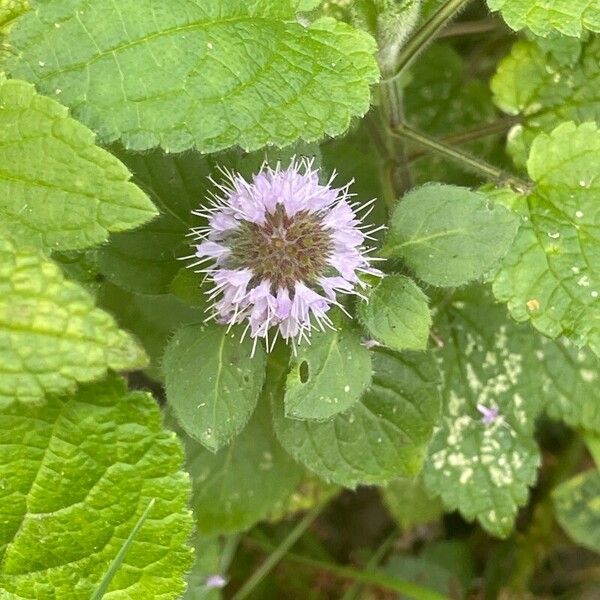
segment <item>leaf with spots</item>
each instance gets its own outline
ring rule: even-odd
[[[185,432],[213,452],[230,442],[246,425],[254,410],[264,381],[265,369],[265,357],[261,346],[257,344],[253,355],[253,342],[247,337],[240,342],[240,331],[236,328],[230,333],[227,327],[216,324],[191,324],[178,330],[166,347],[163,364],[167,401],[176,419]]]
[[[0,460],[2,475],[0,501],[0,597],[24,600],[55,597],[67,600],[86,600],[90,598],[143,512],[155,500],[148,517],[134,539],[111,583],[106,598],[118,600],[148,597],[175,600],[184,590],[184,576],[192,561],[191,549],[186,545],[192,529],[192,520],[188,508],[189,480],[182,470],[183,452],[174,435],[162,429],[160,410],[151,395],[139,392],[128,393],[122,380],[112,376],[104,382],[82,385],[74,396],[65,397],[49,396],[45,405],[24,404],[17,400],[1,405]]]
[[[511,53],[500,62],[491,83],[495,102],[500,109],[511,115],[519,115],[521,122],[512,129],[508,137],[508,150],[518,166],[525,166],[531,145],[537,134],[542,132],[549,133],[562,122],[570,120],[580,123],[600,119],[600,39],[592,37],[586,42],[573,39],[531,40],[520,40],[513,45]]]
[[[552,341],[541,337],[540,348],[536,353],[538,358],[542,361],[546,374],[544,391],[548,398],[547,412],[553,418],[562,420],[571,427],[600,433],[600,359],[587,348],[578,348],[567,340]]]
[[[600,554],[600,472],[592,470],[580,474],[556,488],[552,495],[556,517],[561,526],[575,542]]]
[[[130,229],[147,222],[157,214],[156,209],[144,193],[129,180],[131,175],[125,166],[113,156],[96,145],[93,133],[68,115],[67,110],[52,99],[38,95],[32,85],[16,80],[5,80],[0,75],[0,219],[15,238],[51,250],[73,250],[100,244],[108,238],[109,232]]]
[[[409,192],[396,207],[390,221],[390,227],[382,252],[384,256],[403,260],[418,278],[434,286],[457,286],[482,277],[488,271],[505,255],[515,237],[519,220],[503,206],[493,203],[485,194],[460,187],[440,184],[428,184]]]
[[[286,417],[300,419],[323,421],[347,410],[358,402],[371,380],[371,361],[369,351],[362,345],[359,334],[352,328],[341,328],[335,331],[328,330],[314,333],[311,337],[311,344],[301,344],[290,364],[290,370],[287,376],[284,401]]]
[[[400,275],[388,275],[369,291],[367,301],[360,303],[358,307],[358,317],[369,333],[376,341],[396,351],[409,350],[424,350],[427,345],[431,323],[431,317],[428,305],[428,298],[411,278]]]
[[[488,0],[488,5],[491,11],[499,11],[506,22],[511,28],[517,31],[527,27],[536,35],[545,37],[557,32],[568,36],[581,37],[585,30],[600,32],[600,3],[596,0]]]
[[[444,405],[442,422],[429,448],[429,456],[424,468],[424,481],[430,493],[439,495],[448,510],[458,509],[467,520],[477,519],[486,530],[496,536],[505,537],[511,531],[518,508],[527,502],[528,487],[534,483],[540,458],[533,436],[534,420],[544,406],[544,372],[536,355],[537,339],[528,328],[512,323],[502,305],[494,305],[487,295],[477,290],[461,293],[440,315],[435,325],[437,334],[444,343],[438,357],[446,375],[442,387]]]
[[[513,210],[521,214],[523,221],[516,239],[494,279],[493,290],[497,299],[506,302],[513,318],[520,322],[530,320],[533,326],[546,336],[554,338],[564,335],[570,338],[579,346],[587,344],[600,356],[600,242],[598,236],[600,229],[600,212],[597,196],[600,189],[599,171],[596,158],[600,150],[600,132],[595,124],[589,123],[578,126],[572,123],[564,123],[549,134],[540,134],[533,143],[528,162],[528,171],[536,186],[529,196],[514,196],[512,203]]]
[[[382,350],[372,352],[373,366],[372,383],[359,402],[347,411],[325,422],[301,421],[285,417],[283,404],[275,396],[272,400],[275,431],[282,445],[292,456],[326,481],[353,488],[360,484],[384,484],[400,476],[414,476],[419,470],[434,427],[439,415],[438,371],[432,359],[426,354],[397,354]]]
[[[245,530],[266,517],[285,502],[297,487],[305,473],[281,447],[273,432],[267,398],[262,397],[250,421],[243,431],[227,446],[214,453],[207,450],[188,437],[185,442],[188,470],[191,476],[193,489],[191,505],[194,511],[198,531],[207,535],[236,532]],[[265,397],[272,393],[273,380],[269,380],[265,393]]]
[[[128,149],[141,150],[159,146],[174,153],[194,147],[206,153],[238,145],[249,151],[268,144],[284,146],[301,139],[308,141],[341,134],[348,128],[351,117],[364,114],[369,107],[370,85],[379,79],[373,38],[334,19],[321,19],[305,26],[295,18],[300,4],[292,0],[248,2],[244,0],[172,0],[167,3],[154,0],[59,0],[37,3],[36,9],[18,20],[9,37],[16,53],[8,63],[8,72],[36,84],[43,93],[56,95],[106,143],[120,138]]]
[[[17,247],[13,241],[0,236],[0,405],[15,399],[31,402],[42,400],[46,393],[59,393],[74,390],[76,383],[89,381],[102,377],[108,369],[127,370],[143,367],[147,360],[143,351],[130,335],[118,328],[112,316],[96,307],[91,296],[76,283],[66,280],[57,265],[35,250]]]

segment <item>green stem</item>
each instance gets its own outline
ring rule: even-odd
[[[349,567],[334,564],[292,553],[288,553],[285,557],[285,561],[303,565],[331,573],[345,579],[349,579],[377,587],[397,592],[414,600],[450,600],[447,596],[408,581],[377,572],[362,571]],[[269,546],[255,539],[251,541],[266,551],[270,550]]]
[[[380,546],[376,550],[366,565],[365,572],[371,572],[375,571],[381,561],[398,537],[398,533],[394,530],[388,537],[384,539]],[[363,585],[358,582],[354,582],[352,586],[346,591],[341,600],[357,600],[361,597],[361,593],[363,589]]]
[[[120,567],[131,545],[142,527],[155,503],[155,499],[153,497],[133,528],[109,567],[102,580],[89,600],[101,600],[108,589],[113,578]]]
[[[432,15],[406,44],[399,53],[396,60],[396,72],[389,80],[396,79],[403,71],[422,51],[433,39],[437,32],[465,6],[471,1],[469,0],[448,0],[439,10]]]
[[[504,172],[503,170],[465,152],[439,141],[413,129],[407,125],[401,124],[394,129],[393,133],[397,135],[417,143],[461,165],[465,168],[479,174],[500,186],[507,185],[521,193],[526,193],[530,192],[532,186],[530,182],[517,178]]]
[[[296,525],[279,546],[277,546],[260,566],[232,597],[231,600],[242,600],[247,597],[283,558],[289,550],[304,533],[315,520],[323,509],[325,504],[317,506],[307,513],[301,521]]]

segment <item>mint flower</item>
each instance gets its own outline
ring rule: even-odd
[[[361,295],[358,290],[367,286],[360,274],[380,275],[379,271],[373,268],[364,243],[378,228],[367,229],[356,215],[373,201],[359,207],[350,202],[349,184],[341,188],[331,186],[335,173],[326,185],[320,184],[317,170],[312,168],[312,160],[292,160],[288,169],[264,167],[248,182],[240,175],[223,171],[225,182],[216,184],[219,193],[213,195],[211,206],[193,212],[209,220],[206,227],[193,229],[192,234],[199,242],[194,256],[198,258],[194,265],[210,262],[208,267],[201,269],[214,285],[209,293],[211,317],[224,324],[248,323],[243,335],[249,330],[256,343],[259,338],[266,338],[267,349],[271,349],[278,335],[295,344],[308,339],[314,326],[335,328],[327,314],[333,305],[342,308],[337,298],[339,293]]]

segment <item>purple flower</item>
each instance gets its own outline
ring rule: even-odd
[[[499,407],[487,407],[481,404],[477,404],[476,408],[482,415],[482,422],[486,425],[490,425],[495,422],[499,415]]]
[[[264,167],[248,182],[240,175],[223,171],[226,181],[216,185],[219,193],[213,195],[211,206],[193,212],[209,220],[207,227],[191,230],[197,241],[194,266],[206,262],[211,264],[202,269],[214,286],[209,293],[211,316],[229,326],[246,321],[246,329],[254,339],[265,338],[269,350],[279,335],[295,344],[308,338],[315,324],[321,329],[334,327],[327,313],[334,306],[339,306],[338,293],[361,295],[358,289],[367,287],[360,274],[381,275],[371,264],[373,260],[363,244],[379,227],[366,231],[357,214],[373,202],[359,206],[350,202],[349,184],[341,188],[331,186],[335,175],[324,185],[320,183],[317,170],[312,168],[312,160],[304,159],[297,161],[293,159],[287,169]],[[269,334],[274,333],[270,344]]]
[[[226,586],[228,582],[226,578],[219,574],[210,575],[206,580],[205,586],[210,589],[221,589]]]

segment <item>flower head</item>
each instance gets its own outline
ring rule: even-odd
[[[191,231],[197,241],[194,265],[209,262],[209,266],[202,269],[214,286],[210,292],[212,316],[222,323],[231,325],[245,321],[253,339],[265,338],[269,348],[269,334],[274,330],[271,347],[278,335],[295,343],[307,338],[315,324],[322,329],[326,326],[333,327],[328,312],[332,306],[339,306],[338,293],[359,294],[358,289],[367,285],[359,276],[365,273],[378,275],[379,271],[373,268],[364,243],[376,229],[367,232],[356,214],[372,203],[358,207],[350,202],[349,185],[339,188],[332,186],[333,176],[325,186],[319,182],[318,172],[312,168],[312,160],[293,160],[287,169],[264,167],[248,182],[241,175],[223,171],[226,182],[217,184],[218,193],[213,196],[211,206],[194,212],[208,219],[208,226]]]
[[[476,406],[477,410],[481,413],[482,416],[481,421],[486,425],[490,425],[494,423],[499,415],[499,408],[495,406],[491,407],[487,407],[483,405],[478,403]]]

